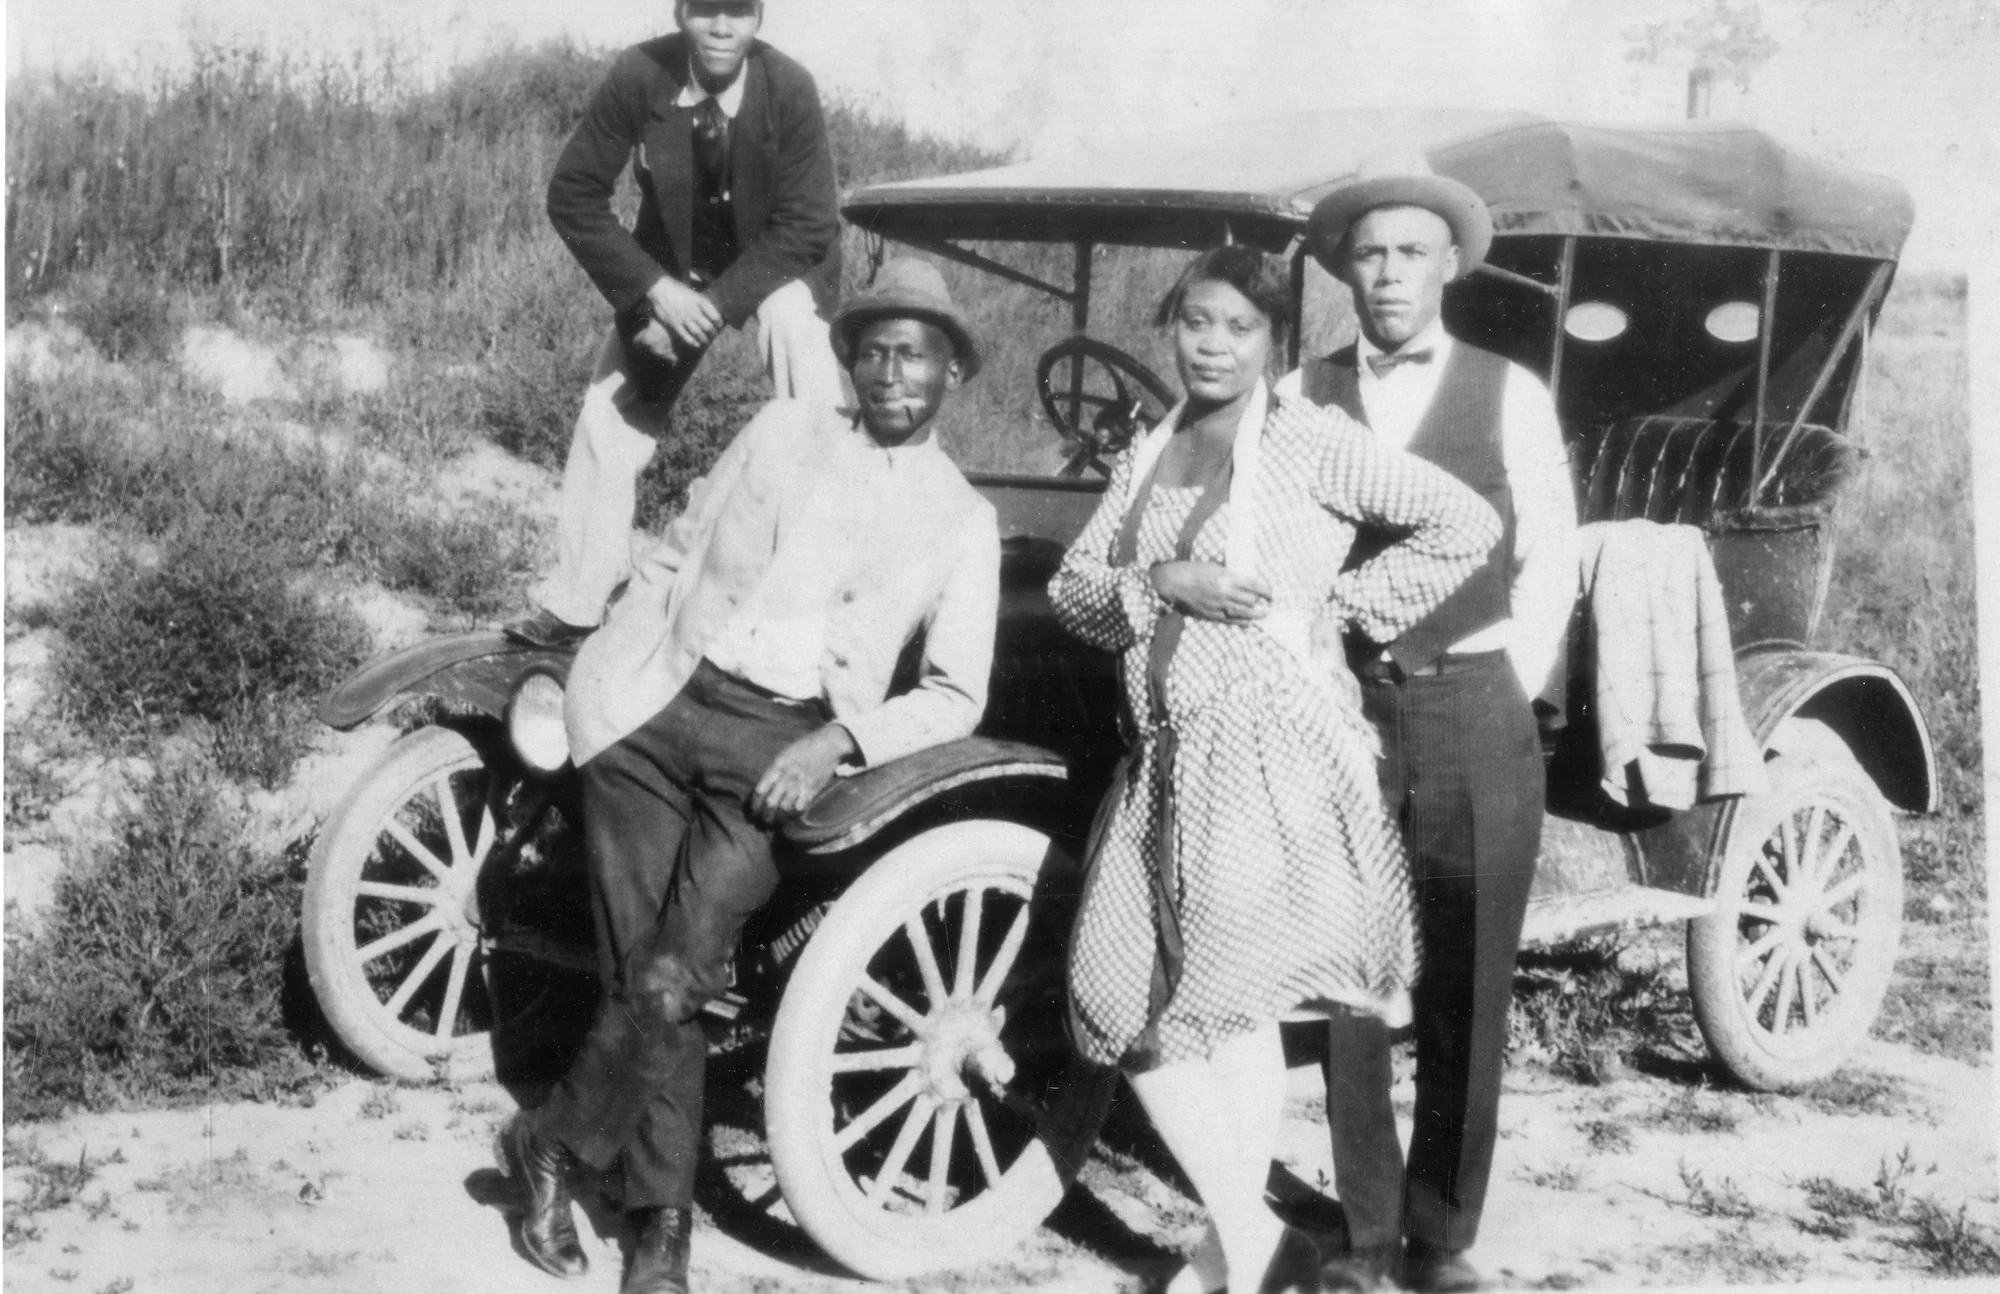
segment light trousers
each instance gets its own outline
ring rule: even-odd
[[[537,602],[566,622],[583,626],[599,624],[612,591],[629,573],[638,479],[653,455],[675,401],[701,363],[701,352],[685,357],[666,378],[643,390],[632,371],[625,346],[614,326],[605,339],[576,423],[561,485],[556,568],[536,591]],[[845,401],[827,322],[819,316],[809,287],[794,279],[767,297],[756,314],[760,352],[777,396],[829,409]]]

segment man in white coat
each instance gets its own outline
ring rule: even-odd
[[[582,1051],[545,1104],[511,1118],[498,1137],[502,1169],[525,1179],[529,1198],[520,1238],[530,1259],[554,1275],[581,1275],[587,1264],[574,1228],[564,1174],[574,1157],[601,1169],[620,1161],[636,1243],[623,1294],[686,1294],[693,1179],[701,1138],[705,1043],[696,1015],[725,985],[743,921],[774,893],[773,840],[778,825],[810,804],[843,766],[872,766],[972,732],[983,714],[994,645],[999,563],[997,517],[936,443],[932,423],[948,392],[980,368],[980,348],[933,266],[897,260],[834,314],[832,345],[853,378],[859,411],[848,415],[783,399],[766,406],[734,440],[573,664],[565,710],[577,764],[605,997]],[[914,688],[887,696],[899,654],[921,631],[923,660]]]

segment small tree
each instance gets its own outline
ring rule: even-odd
[[[1718,77],[1747,91],[1752,76],[1778,49],[1778,42],[1765,31],[1756,0],[1713,0],[1692,16],[1679,20],[1665,20],[1628,29],[1624,34],[1629,44],[1627,59],[1650,64],[1689,63],[1687,113],[1690,119],[1709,116],[1711,88]]]

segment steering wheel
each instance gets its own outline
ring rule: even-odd
[[[1131,355],[1104,342],[1078,335],[1057,343],[1042,354],[1036,368],[1037,389],[1046,414],[1064,439],[1076,442],[1059,474],[1078,476],[1088,467],[1109,475],[1108,457],[1126,448],[1141,430],[1158,424],[1175,402],[1171,389],[1157,374]],[[1073,367],[1058,375],[1057,367],[1067,360]]]

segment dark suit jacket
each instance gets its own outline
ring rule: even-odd
[[[662,273],[685,279],[692,243],[692,112],[674,104],[690,77],[686,39],[678,33],[633,46],[618,57],[560,156],[548,192],[548,215],[564,242],[620,316],[636,307]],[[739,257],[707,290],[726,322],[739,327],[772,291],[793,279],[805,279],[824,313],[830,313],[839,289],[840,247],[834,171],[816,85],[802,66],[759,40],[746,58],[744,96],[733,126],[732,199]],[[616,183],[628,160],[639,170],[642,203],[634,228],[627,232],[611,209]]]

